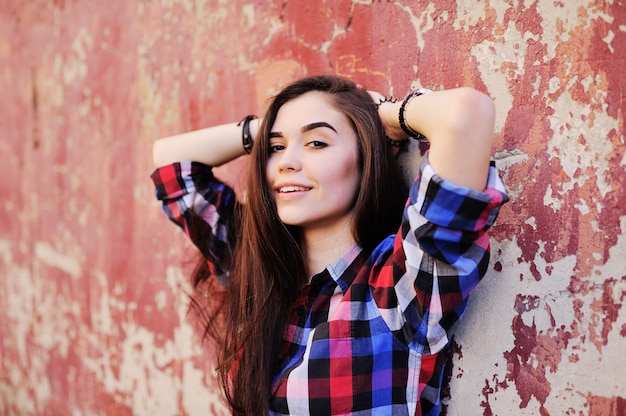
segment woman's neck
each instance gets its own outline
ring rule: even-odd
[[[306,228],[304,231],[304,238],[305,258],[309,275],[311,276],[318,273],[341,256],[356,243],[352,233],[350,221],[346,221],[331,228]]]

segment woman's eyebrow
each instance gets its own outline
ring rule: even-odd
[[[321,121],[323,122],[316,122],[306,125],[301,128],[301,132],[304,133],[311,130],[318,128],[322,128],[323,127],[328,128],[336,132],[337,134],[337,131],[333,126],[326,122]]]
[[[316,122],[305,125],[301,128],[301,132],[304,133],[317,128],[328,128],[332,130],[336,133],[337,133],[337,131],[333,126],[326,122]],[[269,134],[269,138],[283,137],[283,133],[281,132],[270,132]]]

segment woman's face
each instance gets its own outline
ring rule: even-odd
[[[266,169],[268,183],[274,194],[279,217],[283,223],[308,228],[320,228],[350,225],[353,214],[353,205],[360,180],[360,172],[358,166],[358,156],[357,137],[349,120],[328,102],[325,94],[318,92],[309,92],[284,104],[278,112],[275,122],[270,131],[270,155]]]

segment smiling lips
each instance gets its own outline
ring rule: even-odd
[[[311,188],[293,185],[288,185],[290,186],[284,186],[280,187],[277,189],[278,193],[283,193],[302,192],[309,191]]]

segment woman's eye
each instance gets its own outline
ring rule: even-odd
[[[308,147],[317,148],[323,148],[327,146],[327,144],[321,141],[313,140],[314,141],[310,141],[307,145]]]
[[[270,145],[269,149],[270,153],[274,153],[279,151],[284,150],[285,146],[280,144],[273,144],[275,145]]]

